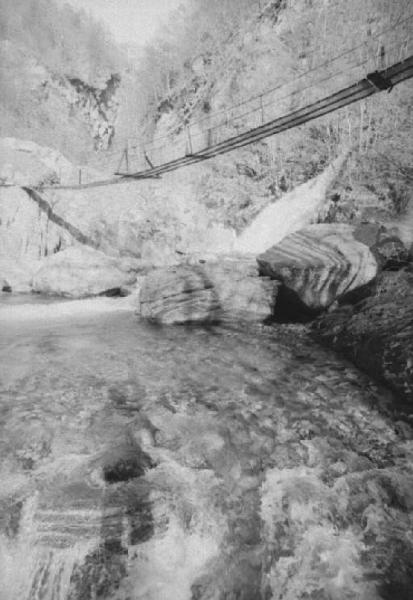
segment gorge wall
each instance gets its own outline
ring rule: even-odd
[[[390,3],[371,0],[361,3],[351,0],[345,4],[316,0],[252,2],[229,0],[225,2],[194,0],[186,12],[175,15],[172,23],[152,42],[138,68],[138,76],[146,98],[140,114],[142,127],[155,137],[167,134],[178,143],[185,144],[185,125],[190,124],[192,136],[195,142],[213,140],[217,123],[225,121],[227,138],[242,131],[243,118],[233,119],[258,107],[258,95],[272,89],[274,103],[281,115],[338,90],[366,75],[365,69],[377,70],[383,62],[390,64],[403,58],[410,47],[400,50],[400,42],[411,39],[412,21],[404,18],[409,14],[407,1],[400,0]],[[199,188],[209,210],[219,212],[240,232],[261,209],[319,173],[346,147],[352,147],[353,153],[330,196],[338,200],[332,219],[346,222],[366,217],[363,213],[379,209],[389,217],[402,212],[412,192],[412,173],[407,156],[412,150],[412,123],[409,106],[413,83],[408,81],[388,94],[382,94],[302,126],[209,162],[199,181]],[[366,44],[357,53],[348,51],[360,44],[360,31]],[[267,119],[274,107],[265,105]],[[239,104],[250,98],[255,98],[255,103]],[[330,62],[332,58],[342,54],[344,58]]]
[[[43,0],[35,1],[16,1],[4,0],[0,8],[0,81],[2,92],[0,103],[0,137],[16,137],[35,141],[40,144],[58,149],[74,161],[84,163],[97,151],[103,151],[109,148],[114,138],[123,96],[119,88],[128,81],[127,60],[106,31],[85,12],[76,12],[69,6]]]

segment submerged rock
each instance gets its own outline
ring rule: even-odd
[[[257,258],[261,274],[283,282],[283,286],[280,309],[295,312],[314,313],[326,308],[343,295],[372,281],[377,273],[377,262],[367,246],[354,239],[354,227],[342,224],[316,224],[288,236]]]
[[[367,245],[375,257],[378,264],[381,269],[398,269],[406,265],[410,261],[409,252],[403,242],[396,233],[398,229],[389,229],[384,225],[377,223],[362,223],[354,229],[354,235],[355,239]]]
[[[413,274],[403,271],[398,272],[384,272],[379,276],[373,295],[353,307],[348,305],[317,320],[313,327],[317,337],[330,346],[342,352],[358,366],[366,371],[376,379],[386,383],[398,393],[402,399],[413,402]]]
[[[32,288],[34,292],[59,295],[70,297],[82,297],[103,294],[109,292],[112,296],[115,290],[121,290],[132,284],[136,279],[136,274],[133,270],[131,261],[123,261],[111,257],[87,247],[73,247],[48,257],[41,261],[41,265],[34,274],[32,282]]]
[[[257,267],[251,259],[228,258],[220,260],[157,270],[147,276],[142,284],[139,300],[139,311],[142,316],[166,324],[196,322],[213,322],[223,320],[242,319],[256,321],[261,321],[269,318],[273,315],[279,282],[273,282],[266,278],[259,278]]]

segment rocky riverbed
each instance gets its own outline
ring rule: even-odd
[[[345,154],[321,174],[268,207],[239,235],[212,222],[193,196],[189,178],[174,190],[152,181],[141,195],[126,195],[116,204],[111,197],[44,194],[37,189],[5,188],[0,199],[2,239],[0,251],[0,363],[2,486],[0,497],[0,600],[267,600],[410,599],[413,585],[412,386],[411,252],[396,230],[379,224],[319,224],[328,207],[327,191]],[[126,294],[130,297],[55,301],[52,296],[73,297]],[[47,150],[37,178],[55,157]],[[373,377],[374,381],[347,362],[347,358]],[[342,354],[320,347],[319,340]],[[14,296],[18,291],[41,295]]]
[[[412,425],[390,394],[347,363],[314,343],[301,326],[189,327],[159,327],[138,321],[132,311],[59,315],[59,308],[53,307],[48,320],[3,319],[0,351],[2,411],[1,419],[2,463],[0,562],[3,600],[182,599],[232,598],[319,599],[410,599],[413,566]]]

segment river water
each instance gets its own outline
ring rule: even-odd
[[[413,434],[408,421],[389,409],[390,395],[342,360],[314,344],[300,327],[155,327],[139,320],[122,300],[104,299],[81,303],[3,303],[0,307],[1,480],[0,499],[0,600],[275,600],[411,599],[413,595]]]

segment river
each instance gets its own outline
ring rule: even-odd
[[[0,306],[1,481],[0,498],[0,600],[270,600],[412,599],[413,595],[413,435],[408,420],[390,409],[392,396],[350,365],[312,342],[301,326],[251,327],[157,327],[138,320],[125,300],[107,299],[74,302],[19,301],[3,299]]]

